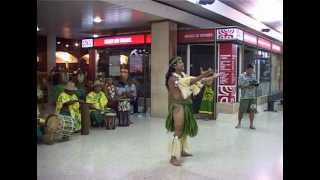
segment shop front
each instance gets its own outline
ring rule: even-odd
[[[198,75],[200,72],[200,67],[206,68],[210,67],[221,74],[213,88],[215,90],[214,107],[214,114],[213,119],[216,119],[216,114],[220,112],[225,113],[234,113],[238,111],[240,96],[240,90],[237,85],[237,81],[240,73],[244,72],[247,65],[250,64],[254,65],[254,70],[260,85],[257,90],[257,94],[258,104],[262,104],[266,102],[269,97],[282,92],[282,61],[281,46],[279,42],[274,42],[265,38],[243,30],[237,27],[226,27],[228,28],[206,29],[183,31],[178,32],[178,55],[183,57],[185,61],[187,73],[191,75]],[[194,112],[198,113],[203,91],[200,95],[194,98]]]
[[[218,112],[233,113],[238,111],[238,109],[240,98],[240,90],[237,85],[237,80],[240,74],[244,72],[248,64],[252,64],[258,81],[260,84],[257,90],[257,103],[262,104],[267,103],[268,97],[273,96],[282,92],[281,69],[282,60],[281,47],[278,42],[274,42],[263,37],[256,35],[235,27],[229,27],[227,28],[220,28],[216,30],[216,34],[218,46],[218,66],[221,76],[218,81]]]
[[[206,70],[209,68],[216,69],[215,62],[215,49],[214,36],[215,32],[214,29],[202,29],[198,30],[178,31],[178,42],[177,55],[182,57],[184,61],[185,67],[187,74],[192,76],[196,76],[200,74],[200,68]],[[204,93],[203,89],[198,96],[193,97],[193,113],[198,114],[203,111],[201,109],[201,104],[203,99]],[[201,117],[206,117],[215,119],[215,104],[213,101],[213,108],[210,112],[206,110],[206,113],[201,113]],[[212,90],[214,91],[215,87],[213,85]]]
[[[119,80],[120,76],[121,69],[127,69],[129,72],[129,79],[135,80],[137,86],[139,99],[139,112],[146,112],[150,104],[150,54],[151,34],[134,34],[132,35],[118,36],[95,38],[97,39],[82,39],[82,48],[89,48],[90,55],[89,72],[89,79],[92,81],[98,77],[110,77],[114,79],[115,83]]]

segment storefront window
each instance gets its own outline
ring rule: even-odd
[[[257,90],[257,96],[266,96],[270,95],[271,77],[271,64],[270,53],[263,51],[258,50],[257,53],[256,63],[256,67],[257,71],[256,70],[257,76],[257,78],[260,83],[260,84]]]

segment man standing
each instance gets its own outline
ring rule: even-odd
[[[211,76],[213,72],[210,70],[204,72],[200,75],[196,77],[189,76],[184,73],[184,64],[181,57],[175,57],[170,60],[169,65],[169,69],[166,75],[166,86],[168,90],[169,94],[169,113],[166,120],[166,129],[171,132],[174,132],[174,136],[169,148],[171,157],[170,162],[172,165],[179,166],[181,165],[180,156],[191,156],[193,155],[188,153],[190,147],[187,141],[187,136],[193,137],[197,135],[198,129],[197,123],[192,113],[192,104],[191,95],[197,95],[200,91],[203,86],[201,82],[207,82],[209,76],[216,78],[218,74]]]
[[[247,67],[246,72],[242,73],[239,78],[239,88],[241,89],[241,93],[240,106],[238,114],[238,126],[237,124],[236,128],[240,128],[241,126],[241,121],[243,117],[243,113],[249,113],[250,125],[250,129],[256,129],[253,125],[254,115],[256,112],[256,88],[258,85],[253,69],[253,67],[250,63]]]

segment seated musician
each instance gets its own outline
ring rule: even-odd
[[[89,105],[90,111],[90,115],[91,121],[93,126],[103,126],[104,118],[104,114],[101,112],[104,111],[108,102],[108,100],[105,94],[102,90],[103,84],[102,82],[97,80],[97,81],[94,82],[94,91],[90,92],[87,96],[86,99],[86,103],[90,104]]]
[[[74,82],[69,81],[64,88],[64,91],[58,96],[56,104],[56,113],[58,114],[71,116],[74,120],[75,128],[75,132],[79,132],[81,129],[81,121],[80,104],[81,100],[79,100],[75,92],[77,91],[77,89]]]

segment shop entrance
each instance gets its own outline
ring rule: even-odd
[[[200,70],[201,66],[205,71],[209,68],[215,69],[214,64],[215,49],[213,44],[192,44],[194,45],[189,45],[190,47],[190,75],[192,76],[196,76],[200,74]],[[193,112],[198,115],[200,107],[204,91],[204,87],[199,94],[199,95],[193,97]]]
[[[150,54],[151,50],[149,45],[138,45],[134,46],[130,46],[108,47],[99,48],[98,51],[99,57],[97,67],[97,73],[105,77],[109,77],[113,78],[116,86],[119,81],[120,75],[120,69],[123,68],[128,69],[129,75],[129,80],[133,80],[136,85],[138,100],[138,113],[146,113],[150,107],[151,85],[150,80]]]

